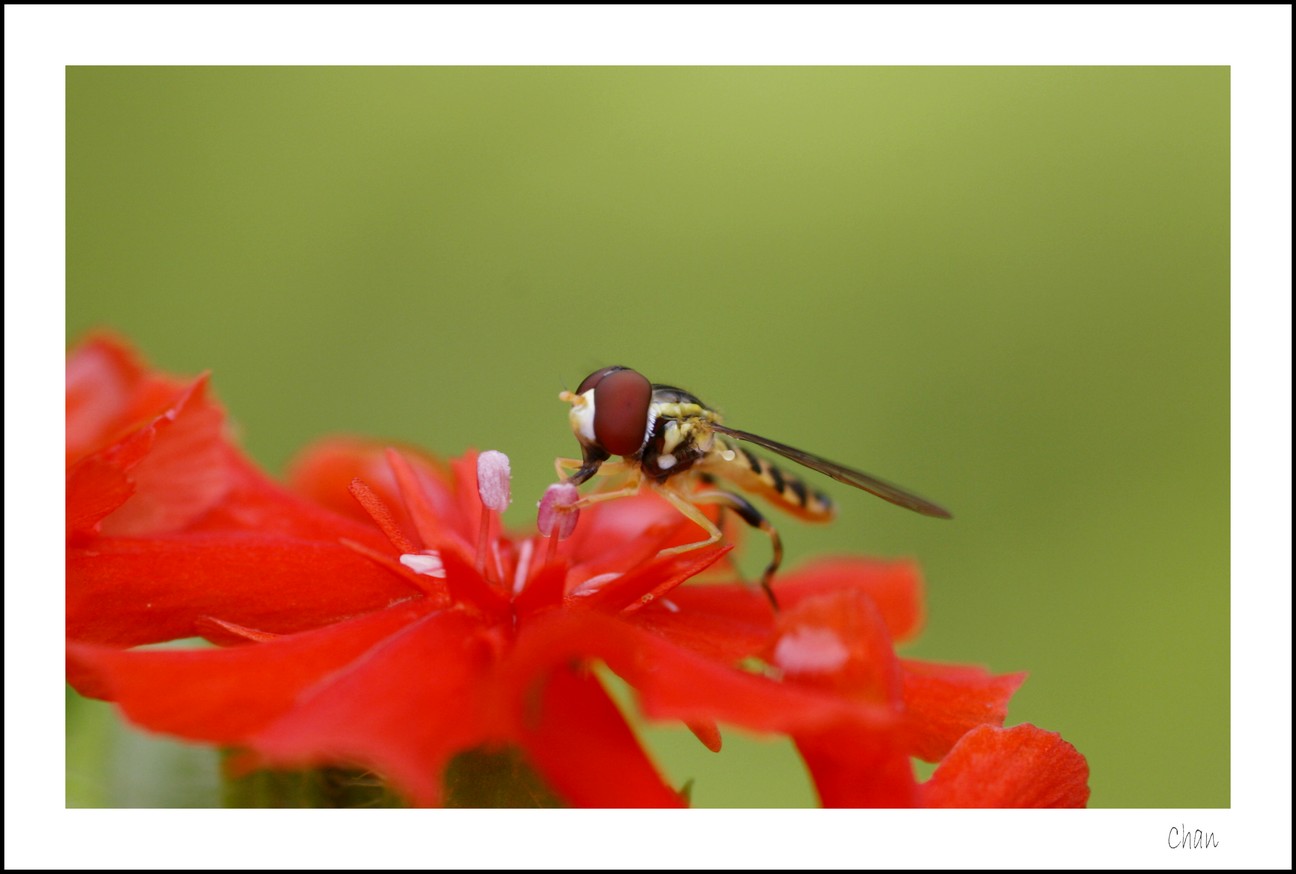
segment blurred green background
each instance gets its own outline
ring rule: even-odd
[[[160,368],[183,374],[208,369],[250,452],[275,473],[309,440],[343,431],[413,442],[450,456],[472,446],[507,451],[515,474],[509,524],[527,529],[556,457],[576,450],[558,394],[598,366],[620,362],[699,394],[739,426],[856,465],[950,506],[954,522],[927,519],[817,477],[842,507],[834,526],[781,522],[791,567],[826,552],[917,556],[927,577],[929,623],[907,655],[1031,673],[1008,717],[1062,733],[1090,762],[1093,807],[1220,807],[1229,805],[1229,73],[1227,68],[70,68],[67,75],[67,303],[69,343],[94,326],[119,328]],[[108,706],[68,695],[68,805],[218,804],[213,755],[122,729]],[[697,806],[805,806],[815,798],[790,744],[727,732],[724,752],[713,756],[681,728],[651,727],[647,740],[675,784],[693,778]],[[763,566],[766,544],[751,537],[744,568]]]

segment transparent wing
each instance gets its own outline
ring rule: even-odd
[[[718,432],[763,447],[797,463],[826,475],[838,481],[859,488],[890,502],[927,516],[939,518],[952,518],[952,514],[942,507],[910,492],[858,470],[841,465],[816,455],[764,437],[711,422],[711,427]]]

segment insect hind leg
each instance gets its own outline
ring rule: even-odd
[[[684,495],[671,486],[652,483],[652,488],[669,502],[682,514],[707,532],[708,537],[704,540],[660,550],[659,555],[671,555],[689,551],[711,545],[719,541],[722,536],[721,530],[695,506],[698,495]]]
[[[713,503],[732,510],[751,527],[761,530],[770,537],[773,553],[770,561],[760,578],[760,584],[773,609],[777,612],[780,606],[772,589],[772,580],[783,560],[783,548],[779,534],[772,524],[749,502],[740,496],[726,491],[717,490],[698,493],[683,499],[691,511],[684,514],[697,521],[697,516],[706,521],[704,528],[715,529],[715,537],[698,545],[705,545],[719,539],[720,531],[692,504],[699,503]],[[676,551],[684,551],[677,547]]]

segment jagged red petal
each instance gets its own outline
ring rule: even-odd
[[[1087,762],[1081,754],[1058,734],[1027,724],[1005,729],[984,725],[969,731],[954,747],[920,791],[924,806],[951,808],[1036,808],[1085,807],[1089,796]]]
[[[977,666],[949,665],[901,659],[903,693],[911,754],[929,762],[940,761],[967,731],[981,724],[1003,725],[1009,701],[1026,677],[1025,673],[995,675]]]
[[[67,479],[67,520],[69,537],[84,537],[97,531],[118,536],[157,534],[180,530],[201,516],[228,492],[229,480],[222,427],[225,414],[206,396],[204,376],[180,393],[171,406],[141,426],[86,454],[69,467]]]
[[[68,472],[66,484],[66,531],[69,542],[82,542],[95,536],[98,523],[128,500],[135,491],[134,483],[120,464],[97,458],[83,458]]]
[[[132,497],[101,521],[100,532],[110,536],[140,536],[181,530],[203,515],[226,495],[230,486],[231,475],[227,442],[224,433],[224,412],[208,397],[205,377],[200,377],[174,406],[148,426],[156,435],[146,455],[126,470],[135,487]],[[111,447],[93,458],[112,458],[115,450]]]
[[[83,341],[69,355],[66,367],[66,463],[69,468],[82,458],[117,441],[127,433],[142,426],[171,407],[192,383],[193,379],[178,379],[149,371],[132,348],[122,340],[109,334],[100,334]]]

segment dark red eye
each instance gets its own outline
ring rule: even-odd
[[[610,453],[623,456],[634,455],[644,445],[648,414],[652,396],[652,386],[646,378],[637,372],[626,368],[610,368],[588,378],[585,382],[595,384],[594,433],[600,445]],[[582,392],[590,387],[582,383]]]
[[[592,373],[583,380],[576,391],[576,395],[582,395],[589,390],[595,387],[607,376],[612,373],[630,369],[623,366],[611,366],[599,370]]]

